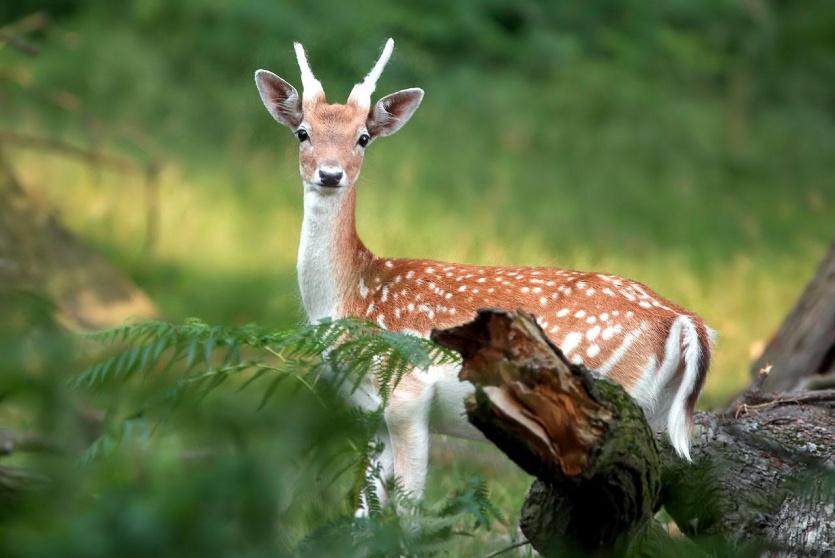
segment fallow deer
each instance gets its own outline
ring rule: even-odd
[[[643,408],[650,423],[658,430],[666,430],[677,453],[689,460],[689,435],[692,413],[709,365],[712,332],[696,314],[672,303],[640,283],[609,274],[545,267],[481,266],[416,259],[392,259],[373,255],[358,237],[355,225],[356,184],[367,148],[378,138],[395,133],[409,120],[425,95],[416,87],[385,96],[372,105],[371,96],[394,47],[390,38],[369,74],[353,88],[345,104],[328,104],[322,86],[310,69],[303,46],[294,44],[304,94],[270,71],[258,70],[254,77],[262,101],[274,119],[291,130],[299,141],[299,166],[303,184],[304,214],[297,263],[298,280],[304,309],[312,323],[327,317],[366,317],[389,330],[428,336],[432,329],[457,325],[472,319],[479,308],[525,309],[538,317],[539,325],[568,358],[620,383]],[[456,367],[447,366],[409,373],[395,388],[384,413],[387,432],[380,434],[385,448],[378,463],[383,475],[397,475],[405,489],[418,498],[422,495],[427,467],[430,431],[477,439],[481,436],[466,420],[462,402],[473,387],[458,380]],[[367,386],[361,404],[373,407],[381,402]]]

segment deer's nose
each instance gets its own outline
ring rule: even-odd
[[[343,176],[343,172],[341,168],[334,166],[321,166],[318,172],[321,185],[333,187],[339,185],[340,181]]]

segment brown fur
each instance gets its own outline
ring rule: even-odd
[[[300,143],[300,167],[303,179],[313,182],[319,165],[328,164],[341,167],[346,174],[349,184],[356,183],[363,160],[365,150],[357,144],[358,137],[366,125],[367,111],[363,111],[351,104],[342,105],[317,102],[305,107],[303,125],[308,130],[309,140]]]

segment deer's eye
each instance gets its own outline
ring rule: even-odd
[[[357,143],[362,147],[366,147],[371,139],[369,135],[367,134],[363,134],[359,136]]]
[[[308,132],[304,129],[299,129],[296,131],[296,135],[300,142],[303,142],[309,139],[309,137]]]

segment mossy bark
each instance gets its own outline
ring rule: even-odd
[[[465,402],[469,420],[523,469],[538,478],[530,490],[522,511],[521,528],[536,550],[546,555],[556,555],[566,551],[621,553],[638,537],[659,533],[651,524],[660,502],[661,479],[660,458],[656,442],[641,410],[619,385],[602,378],[595,379],[586,369],[569,363],[541,331],[531,315],[521,312],[482,311],[473,322],[434,334],[434,340],[463,354],[462,378],[476,385],[475,394]]]
[[[835,391],[776,394],[761,391],[765,375],[724,413],[697,413],[691,464],[677,457],[664,436],[658,437],[649,429],[642,411],[620,386],[569,363],[543,333],[532,316],[525,313],[484,310],[469,324],[432,333],[434,340],[461,353],[463,365],[460,377],[475,384],[475,393],[465,403],[469,420],[524,470],[536,477],[523,506],[520,524],[533,547],[545,556],[587,555],[669,556],[673,552],[686,555],[711,554],[679,539],[674,543],[653,516],[662,504],[684,534],[699,540],[707,538],[726,553],[823,555],[835,547]]]

